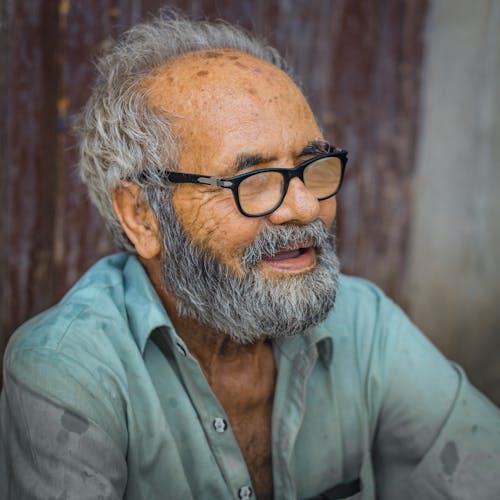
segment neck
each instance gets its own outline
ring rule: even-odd
[[[252,368],[259,369],[259,362],[263,350],[269,350],[270,346],[264,337],[255,343],[244,345],[234,340],[229,336],[195,320],[179,317],[176,311],[175,304],[170,305],[168,296],[164,301],[166,308],[179,336],[183,339],[189,350],[199,362],[205,374],[210,381],[230,370],[244,367],[246,372],[250,372]]]

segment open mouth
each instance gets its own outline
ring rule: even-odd
[[[262,262],[265,266],[280,272],[300,273],[308,270],[314,267],[316,263],[316,253],[313,246],[308,246],[295,249],[284,249],[278,252],[273,256],[265,257]]]
[[[272,256],[267,257],[263,260],[270,261],[278,261],[297,258],[298,257],[311,250],[311,247],[307,247],[303,248],[299,248],[294,250],[283,250]]]

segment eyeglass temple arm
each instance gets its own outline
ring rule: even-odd
[[[166,171],[162,171],[157,173],[161,178],[170,182],[177,183],[195,183],[221,187],[230,187],[234,184],[232,182],[216,177],[201,175],[185,173]]]

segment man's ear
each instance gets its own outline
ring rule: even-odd
[[[145,259],[152,259],[160,255],[162,246],[158,222],[154,213],[144,196],[139,186],[129,181],[124,181],[114,190],[112,198],[113,207],[116,215],[120,222],[123,229],[134,246],[138,254]]]

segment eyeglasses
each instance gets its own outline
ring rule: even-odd
[[[318,155],[303,162],[292,168],[270,168],[254,170],[232,177],[224,178],[168,171],[162,171],[158,172],[159,177],[171,183],[188,183],[201,184],[231,189],[237,206],[240,212],[247,217],[259,217],[267,215],[276,210],[282,203],[286,195],[291,180],[297,176],[305,186],[320,202],[336,195],[341,187],[347,162],[347,151],[332,148],[330,152]],[[146,173],[141,177],[147,177]]]

